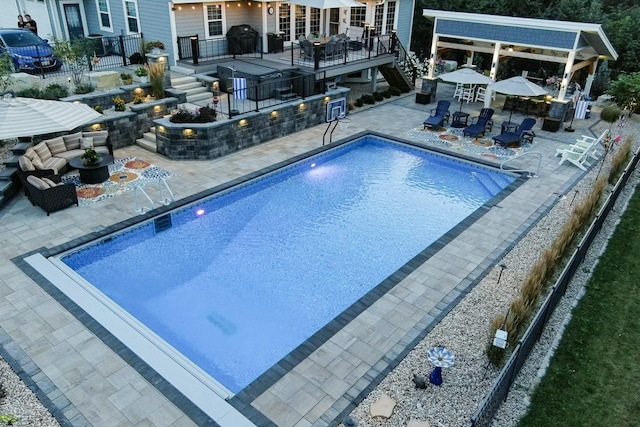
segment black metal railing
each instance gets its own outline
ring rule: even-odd
[[[220,81],[220,91],[229,95],[221,104],[218,113],[229,118],[251,112],[257,112],[281,104],[298,100],[303,100],[307,97],[326,91],[326,74],[322,72],[318,74],[314,73],[295,72],[291,75],[283,76],[280,72],[268,79],[253,79],[245,78],[242,82],[245,89],[234,88],[233,78],[224,79]]]
[[[131,34],[133,35],[106,37],[95,35],[86,37],[78,41],[84,54],[76,63],[71,64],[62,60],[62,58],[58,58],[63,64],[57,68],[50,68],[46,66],[41,66],[32,71],[32,74],[45,78],[63,75],[79,74],[92,71],[110,69],[133,64],[140,64],[144,63],[143,39],[142,34]],[[40,48],[36,44],[34,48],[37,57],[40,57]]]
[[[236,56],[263,58],[262,45],[262,37],[248,38],[244,39],[236,38],[228,38],[212,40],[201,40],[197,34],[190,36],[180,36],[177,38],[178,50],[178,60],[188,61],[195,65],[207,61],[228,58],[236,58]]]
[[[593,221],[539,310],[490,390],[470,421],[470,427],[485,427],[490,425],[495,414],[502,402],[506,399],[511,386],[529,355],[533,347],[540,337],[549,318],[564,295],[569,284],[585,257],[587,252],[602,226],[629,178],[634,171],[640,159],[640,148],[634,155],[627,167]]]

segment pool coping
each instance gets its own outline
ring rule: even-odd
[[[170,206],[164,206],[134,218],[131,218],[49,249],[44,248],[16,257],[11,260],[84,325],[175,404],[182,411],[197,424],[218,425],[149,366],[59,290],[24,261],[26,257],[38,253],[46,257],[52,256],[177,209],[206,197],[226,190],[318,154],[365,136],[373,136],[411,146],[472,164],[484,166],[496,170],[495,163],[455,153],[417,142],[372,131],[363,131],[349,137],[290,158],[182,199]],[[518,173],[519,177],[499,194],[479,208],[435,242],[426,248],[295,349],[248,386],[230,399],[229,403],[258,425],[277,425],[252,406],[251,402],[320,346],[422,264],[526,181],[523,174]],[[429,317],[428,322],[421,322],[421,330],[414,333],[403,350],[394,356],[387,365],[375,375],[368,375],[374,379],[365,389],[352,399],[350,407],[355,406],[428,332],[490,270],[493,264],[481,265],[483,273],[474,280],[466,280],[455,289],[456,297],[446,296],[446,304],[437,306],[439,313]],[[60,408],[51,400],[51,406],[46,404],[52,413],[60,413]],[[517,240],[504,249],[503,253],[516,244]],[[42,391],[51,388],[43,382]],[[67,420],[61,418],[61,424]],[[347,412],[348,408],[340,412]]]

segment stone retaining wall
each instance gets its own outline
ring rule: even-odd
[[[155,120],[156,132],[157,152],[174,160],[205,160],[217,158],[252,146],[324,123],[326,115],[326,100],[349,96],[349,88],[339,88],[329,94],[315,95],[307,98],[277,105],[263,111],[247,113],[228,119],[223,119],[210,123],[172,123],[166,118]]]

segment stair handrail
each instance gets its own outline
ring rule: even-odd
[[[504,170],[503,166],[509,162],[523,157],[527,155],[538,155],[538,162],[535,174],[532,175],[528,169],[521,169],[509,170],[509,172],[528,172],[527,178],[537,178],[540,168],[542,160],[542,153],[535,151],[529,151],[531,152],[526,152],[518,155],[514,157],[503,161],[500,165],[500,170]]]
[[[160,200],[157,202],[165,205],[169,205],[169,204],[174,202],[175,200],[174,195],[172,191],[168,185],[165,178],[161,178],[159,181],[159,186]],[[169,195],[169,196],[165,198],[163,194],[163,186],[168,191]]]
[[[138,186],[137,185],[134,189],[134,194],[136,211],[138,214],[142,214],[155,208],[154,202],[153,201],[142,187]],[[141,192],[147,199],[150,203],[152,207],[144,206],[140,206],[138,195],[138,192]]]
[[[413,57],[409,55],[405,48],[395,34],[391,36],[395,40],[392,43],[392,47],[394,42],[397,51],[396,56],[396,60],[404,73],[411,82],[414,87],[417,79],[417,71],[418,67]],[[393,48],[391,53],[395,53]],[[410,69],[410,74],[406,73]]]

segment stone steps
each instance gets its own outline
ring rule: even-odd
[[[144,132],[143,137],[136,140],[136,145],[146,150],[151,152],[156,153],[157,149],[155,127],[152,127],[149,132]]]

